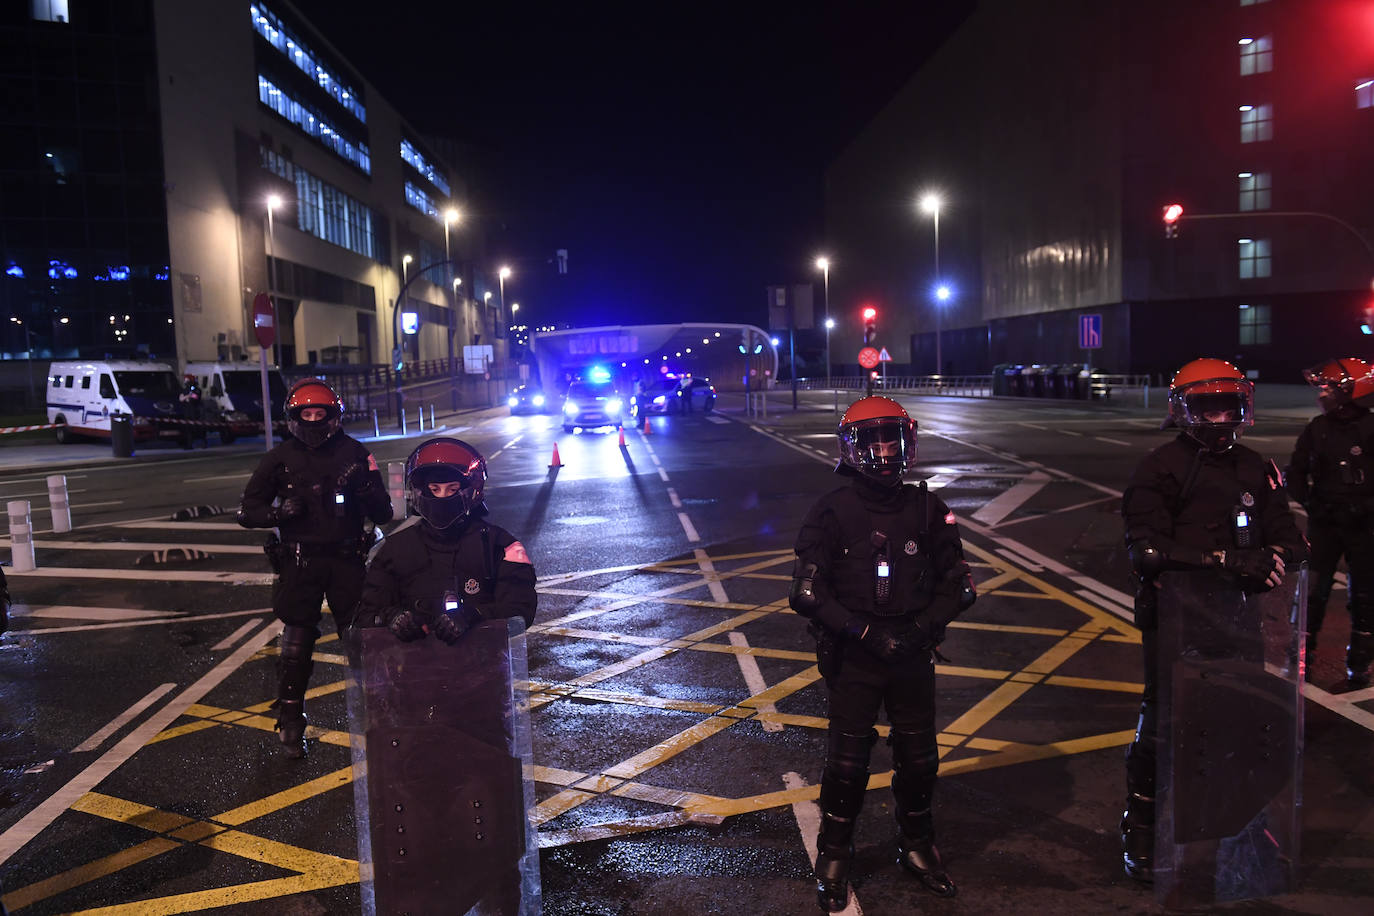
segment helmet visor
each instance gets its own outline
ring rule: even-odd
[[[862,471],[897,473],[910,469],[916,461],[917,448],[914,422],[893,417],[882,417],[844,425],[839,431],[841,459],[847,464]]]

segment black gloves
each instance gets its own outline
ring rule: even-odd
[[[461,604],[456,610],[446,611],[436,616],[431,627],[432,631],[437,638],[449,645],[455,644],[465,633],[484,619],[474,608]]]
[[[404,642],[408,642],[422,638],[426,635],[421,616],[413,610],[408,609],[402,610],[396,609],[396,613],[390,617],[388,624],[389,631],[398,639]]]
[[[388,613],[388,628],[393,635],[405,642],[421,639],[429,632],[448,645],[453,645],[473,627],[482,622],[484,618],[475,608],[464,605],[452,597],[446,600],[418,599],[413,609],[392,608]]]
[[[290,496],[282,500],[280,504],[272,510],[272,520],[274,524],[300,517],[305,511],[304,501],[300,497]]]
[[[1266,591],[1282,582],[1285,567],[1282,555],[1271,547],[1252,549],[1238,549],[1219,551],[1213,554],[1215,566],[1239,579],[1243,588],[1249,591]]]
[[[871,653],[885,662],[897,662],[913,659],[933,646],[928,634],[917,625],[891,630],[867,625],[859,621],[854,621],[845,628],[846,635],[856,639]]]

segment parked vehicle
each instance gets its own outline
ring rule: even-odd
[[[194,361],[187,363],[185,373],[194,375],[200,388],[202,420],[223,421],[228,425],[220,430],[221,442],[228,445],[237,435],[250,435],[261,432],[263,419],[261,375],[260,365],[248,362],[209,362]],[[268,377],[272,419],[282,421],[287,389],[279,369],[269,366]]]
[[[704,412],[709,412],[713,410],[716,398],[716,390],[708,378],[696,377],[689,377],[681,380],[678,392],[681,405],[689,411],[699,408]]]
[[[59,443],[69,443],[77,436],[93,436],[107,438],[111,435],[111,416],[130,416],[135,439],[144,439],[161,437],[183,439],[188,438],[188,429],[175,424],[159,425],[156,421],[180,419],[182,414],[179,398],[182,390],[171,364],[156,361],[115,360],[111,361],[54,361],[49,367],[47,389],[47,422],[57,424],[56,437]]]
[[[527,414],[544,414],[549,412],[549,406],[548,400],[542,389],[535,385],[522,385],[513,390],[507,400],[512,415]]]

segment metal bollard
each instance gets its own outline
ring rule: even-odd
[[[375,408],[373,411],[374,421],[374,438],[380,438],[380,433],[378,412]]]
[[[62,474],[47,476],[47,482],[53,531],[57,533],[71,532],[72,527],[66,477]]]
[[[423,424],[424,418],[423,405],[417,407],[417,432],[423,432],[424,428]]]
[[[388,487],[391,498],[394,519],[399,520],[406,517],[405,479],[405,462],[388,462]]]
[[[434,406],[432,403],[430,406],[430,411],[431,431],[434,430],[436,425],[435,420]]]
[[[407,417],[403,409],[400,413],[401,436],[407,436]]]
[[[8,516],[11,545],[11,559],[12,569],[16,572],[33,571],[36,566],[30,514],[30,504],[28,500],[13,500],[8,502]]]

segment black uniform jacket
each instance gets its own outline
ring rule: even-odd
[[[1240,444],[1219,455],[1202,448],[1184,433],[1150,452],[1139,464],[1122,498],[1127,546],[1150,545],[1165,555],[1166,568],[1200,568],[1207,552],[1237,549],[1233,520],[1238,509],[1243,509],[1255,534],[1253,547],[1277,547],[1283,549],[1286,565],[1291,568],[1307,558],[1307,544],[1292,515],[1277,469],[1256,452]]]
[[[1288,469],[1288,488],[1293,498],[1308,508],[1314,520],[1342,523],[1355,523],[1374,516],[1374,417],[1367,409],[1352,406],[1316,417],[1305,427],[1296,444]]]
[[[486,619],[522,618],[528,628],[534,621],[537,603],[535,570],[523,546],[510,532],[479,519],[470,519],[458,531],[440,533],[422,521],[398,529],[386,538],[369,563],[357,619],[362,626],[385,624],[398,611],[420,607],[421,612],[431,614],[441,608],[444,595],[450,591]]]
[[[374,460],[365,446],[340,431],[313,450],[294,438],[281,442],[264,456],[244,490],[239,516],[241,526],[255,528],[279,527],[282,541],[311,544],[341,543],[361,538],[365,516],[380,525],[392,519],[391,501]],[[276,525],[272,516],[273,501],[293,496],[303,499],[304,514]],[[342,493],[342,506],[336,499]]]
[[[929,633],[938,634],[959,613],[958,591],[967,568],[954,516],[940,498],[923,485],[882,486],[852,472],[850,483],[822,496],[813,506],[802,525],[795,548],[801,569],[815,563],[814,587],[821,605],[809,616],[831,631],[841,632],[856,619],[867,625],[907,625],[915,618]],[[890,567],[890,595],[885,603],[878,597],[876,567],[884,555]]]

